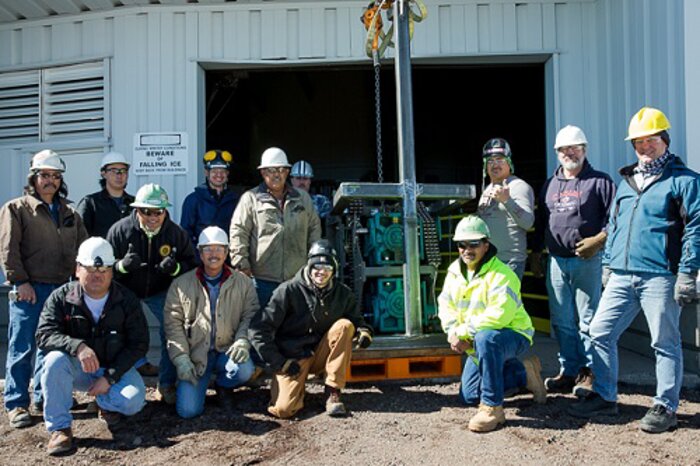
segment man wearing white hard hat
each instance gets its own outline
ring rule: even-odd
[[[264,182],[243,194],[233,214],[230,231],[230,253],[232,266],[255,279],[255,283],[261,307],[265,306],[275,289],[280,283],[293,277],[297,271],[305,265],[307,252],[313,243],[321,237],[321,225],[310,196],[304,191],[286,184],[290,168],[285,152],[273,146],[263,153],[258,167]]]
[[[99,182],[102,189],[81,199],[76,208],[82,218],[89,235],[98,236],[105,238],[110,227],[119,220],[127,216],[132,210],[130,204],[134,201],[134,197],[126,192],[130,165],[125,156],[117,152],[109,152],[104,155],[101,162],[100,171],[101,176]]]
[[[615,192],[614,181],[605,173],[595,170],[587,159],[588,141],[583,131],[575,126],[567,125],[558,132],[554,146],[560,165],[551,178],[547,180],[540,194],[536,222],[536,230],[532,247],[531,268],[534,275],[540,277],[544,275],[541,264],[541,252],[545,247],[549,254],[546,284],[548,292],[551,324],[559,345],[559,373],[545,380],[546,389],[553,393],[572,393],[578,396],[586,396],[592,389],[592,358],[589,326],[601,297],[602,251],[607,235],[607,223]]]
[[[319,193],[315,194],[311,194],[311,183],[314,176],[313,168],[309,162],[302,160],[296,162],[292,165],[290,175],[292,186],[298,189],[303,190],[310,194],[317,213],[322,220],[329,216],[332,208],[332,203],[328,197]]]
[[[174,280],[168,291],[165,305],[164,320],[168,353],[177,371],[178,381],[175,406],[178,414],[184,418],[195,417],[203,412],[206,393],[212,373],[215,377],[215,387],[220,409],[230,409],[232,402],[232,389],[246,383],[251,377],[255,369],[250,354],[250,345],[247,334],[250,322],[259,308],[258,300],[252,279],[234,270],[225,264],[228,253],[228,234],[219,227],[212,226],[204,229],[199,235],[198,244],[201,265]]]
[[[11,428],[26,427],[32,423],[29,411],[30,399],[28,387],[32,378],[34,400],[32,406],[36,411],[41,411],[43,402],[40,381],[40,371],[42,363],[42,353],[36,351],[35,334],[41,310],[47,298],[52,291],[67,281],[75,270],[73,264],[79,246],[87,234],[81,218],[66,201],[67,187],[63,179],[66,164],[53,150],[43,150],[33,156],[23,196],[7,202],[0,211],[0,260],[6,279],[14,286],[10,292],[8,340],[4,402]]]
[[[140,411],[145,404],[145,386],[142,378],[134,368],[134,363],[146,354],[149,346],[149,333],[139,300],[131,291],[113,281],[112,268],[115,262],[112,246],[102,237],[91,237],[81,244],[77,254],[75,273],[78,280],[61,286],[50,295],[42,311],[37,332],[37,344],[46,354],[42,381],[45,399],[44,416],[45,424],[51,435],[46,451],[51,455],[66,453],[74,448],[73,442],[71,406],[73,389],[84,391],[95,397],[99,410],[99,417],[109,428],[120,422],[122,415],[130,416]]]

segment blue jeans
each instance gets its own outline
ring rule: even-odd
[[[26,408],[30,405],[29,388],[31,378],[35,403],[43,400],[41,386],[41,373],[43,362],[43,351],[37,351],[35,336],[41,311],[48,296],[60,285],[32,282],[36,297],[36,304],[9,300],[8,349],[6,363],[6,376],[4,392],[4,400],[5,408],[9,411],[18,407]]]
[[[518,277],[518,278],[521,282],[525,269],[525,261],[517,261],[513,259],[512,259],[506,263],[515,273]]]
[[[83,371],[77,358],[60,351],[51,351],[46,355],[44,371],[42,375],[42,383],[44,387],[44,419],[47,430],[51,432],[71,427],[72,417],[70,410],[72,406],[72,390],[87,391],[93,383],[103,375],[104,367],[93,373],[87,373]],[[112,385],[107,394],[96,395],[96,401],[99,407],[105,410],[130,415],[138,413],[144,407],[146,390],[143,380],[133,366],[120,379],[116,384]]]
[[[559,345],[560,372],[568,376],[576,376],[581,368],[592,366],[591,341],[589,333],[589,327],[599,303],[602,289],[602,252],[588,259],[576,257],[566,258],[553,255],[549,258],[547,284],[551,322]]]
[[[144,305],[148,308],[158,321],[160,326],[159,331],[161,350],[161,354],[159,366],[159,386],[163,388],[167,387],[171,387],[175,385],[177,378],[176,370],[168,355],[164,327],[164,308],[166,296],[166,291],[149,297],[142,300]],[[136,362],[135,367],[139,367],[145,363],[145,358]]]
[[[255,278],[254,282],[256,290],[258,296],[261,309],[264,309],[269,301],[274,291],[281,283]]]
[[[480,403],[490,406],[502,406],[504,397],[504,392],[511,389],[526,386],[526,372],[524,366],[516,357],[525,352],[530,346],[528,339],[522,335],[510,329],[486,330],[477,332],[474,341],[475,356],[467,356],[461,379],[460,396],[467,405],[472,406]]]
[[[176,412],[183,418],[192,418],[203,413],[206,393],[212,372],[215,372],[215,379],[218,386],[225,388],[234,388],[242,385],[250,379],[254,372],[254,366],[252,358],[241,364],[234,363],[225,353],[221,353],[211,350],[208,354],[207,366],[205,372],[199,380],[196,386],[187,381],[180,380],[177,387],[176,406]]]
[[[653,404],[659,404],[674,412],[677,410],[683,374],[683,359],[679,324],[681,309],[673,298],[675,277],[650,273],[619,273],[614,271],[610,278],[590,327],[590,333],[593,345],[593,370],[595,377],[593,388],[606,401],[617,401],[618,361],[617,343],[621,335],[629,326],[641,309],[648,323],[651,340],[651,347],[655,350],[657,386]]]

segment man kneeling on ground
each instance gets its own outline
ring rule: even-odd
[[[255,316],[250,327],[251,342],[262,358],[276,373],[272,381],[271,400],[268,413],[280,418],[290,418],[303,407],[305,384],[308,374],[325,374],[326,413],[332,416],[343,416],[347,411],[340,399],[340,390],[344,388],[346,371],[351,359],[353,337],[357,335],[357,345],[362,348],[368,347],[372,340],[372,332],[359,311],[352,291],[345,285],[333,279],[339,267],[336,253],[327,240],[318,240],[311,246],[306,265],[292,279],[281,284],[274,292],[268,305]]]
[[[479,405],[478,413],[469,421],[468,428],[474,432],[491,432],[506,421],[503,408],[504,392],[523,387],[533,393],[535,402],[541,404],[546,402],[546,391],[540,375],[540,360],[534,355],[521,362],[516,358],[527,350],[531,344],[534,331],[531,320],[523,306],[520,293],[520,281],[511,268],[496,257],[496,248],[489,242],[490,232],[484,221],[475,216],[468,216],[461,220],[457,226],[453,240],[459,249],[459,258],[449,266],[442,291],[439,297],[439,317],[452,349],[457,353],[468,353],[461,380],[460,395],[467,405]]]
[[[176,410],[182,418],[191,418],[203,413],[206,393],[211,374],[215,374],[217,399],[221,408],[228,409],[232,407],[232,389],[246,383],[254,373],[255,368],[250,356],[250,345],[247,334],[250,321],[259,308],[257,295],[252,279],[242,273],[233,270],[225,264],[228,253],[228,234],[218,227],[211,226],[204,229],[199,235],[198,244],[201,265],[174,280],[168,291],[165,304],[164,321],[168,353],[177,371]]]
[[[149,346],[149,336],[146,322],[139,299],[130,291],[112,280],[112,266],[115,261],[112,246],[104,238],[92,237],[82,243],[78,249],[76,274],[78,282],[70,282],[55,290],[49,297],[41,314],[36,336],[38,347],[46,353],[42,384],[44,392],[44,418],[47,430],[52,434],[46,451],[52,456],[73,450],[71,407],[73,403],[72,389],[87,390],[88,394],[96,397],[100,417],[110,428],[119,422],[122,415],[134,415],[142,409],[145,403],[145,384],[134,366],[135,362],[145,356]]]

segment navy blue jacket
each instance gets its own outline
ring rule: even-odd
[[[194,248],[196,249],[199,235],[203,229],[209,226],[217,226],[221,228],[228,234],[232,215],[238,202],[239,196],[229,189],[224,190],[220,197],[214,195],[206,182],[195,188],[194,192],[189,194],[184,200],[182,208],[180,225],[188,234],[192,242]]]
[[[615,193],[615,185],[609,175],[594,169],[586,159],[583,168],[576,178],[568,179],[564,178],[562,166],[558,167],[553,176],[547,180],[539,196],[532,250],[541,251],[544,244],[552,255],[560,257],[575,257],[576,243],[582,239],[596,235],[605,229]]]
[[[635,164],[623,168],[619,171],[623,178],[613,205],[603,263],[615,271],[656,273],[669,276],[678,272],[690,273],[700,269],[700,175],[686,167],[680,158],[674,155],[657,178],[640,191],[633,178]]]

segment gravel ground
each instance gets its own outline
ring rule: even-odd
[[[111,431],[92,414],[84,413],[85,397],[77,399],[84,404],[74,412],[74,432],[77,438],[77,450],[69,456],[53,460],[51,464],[130,464],[147,465],[178,464],[215,465],[221,464],[350,465],[396,465],[465,463],[506,464],[669,464],[700,465],[700,390],[684,389],[678,415],[679,427],[674,432],[652,435],[641,432],[636,425],[650,405],[653,388],[621,383],[620,415],[589,423],[567,416],[563,410],[575,399],[570,396],[551,396],[545,406],[533,404],[529,395],[520,395],[506,400],[506,426],[486,435],[472,433],[465,427],[476,409],[461,406],[456,395],[459,383],[452,380],[440,383],[421,381],[354,384],[344,391],[344,400],[352,413],[345,419],[329,418],[323,412],[324,401],[321,384],[309,383],[306,406],[296,419],[281,421],[266,415],[265,408],[270,395],[268,385],[255,389],[242,388],[236,392],[236,405],[231,412],[221,412],[210,396],[204,415],[192,420],[179,420],[172,407],[153,401],[153,388],[149,388],[147,405],[142,412]],[[45,449],[48,436],[39,416],[35,426],[20,430],[9,429],[6,417],[0,416],[0,464],[47,464]]]

